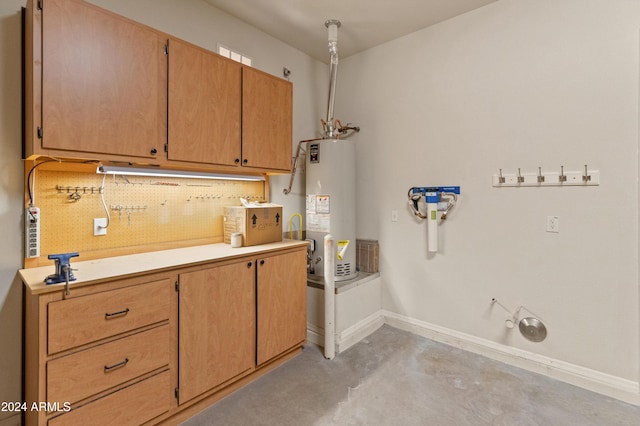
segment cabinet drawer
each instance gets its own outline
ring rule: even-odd
[[[56,359],[47,362],[47,400],[52,402],[56,401],[61,403],[68,402],[73,403],[122,383],[169,364],[170,354],[170,334],[169,325],[165,325]]]
[[[166,279],[115,290],[98,293],[72,299],[51,302],[48,306],[48,353],[51,354],[157,322],[168,319],[170,310],[170,292],[171,288],[170,279]]]
[[[73,410],[66,414],[53,418],[48,422],[48,426],[81,426],[92,424],[107,426],[112,425],[122,426],[127,425],[139,425],[160,415],[169,410],[171,397],[170,382],[170,371],[165,371],[140,382],[108,395],[88,404]]]

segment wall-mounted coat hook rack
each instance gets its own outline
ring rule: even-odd
[[[494,174],[492,178],[492,186],[497,187],[530,187],[553,186],[599,186],[600,174],[599,170],[589,170],[585,163],[583,171],[576,171],[564,172],[564,166],[560,166],[560,172],[546,172],[542,171],[542,167],[538,167],[537,172],[530,172],[522,173],[521,168],[517,168],[517,172],[512,174],[504,173],[500,168],[498,174]]]

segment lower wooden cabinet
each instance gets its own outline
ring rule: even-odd
[[[171,308],[174,281],[168,272],[114,281],[72,289],[67,296],[63,290],[41,294],[25,294],[25,392],[26,398],[25,425],[107,424],[136,425],[171,411],[173,390],[171,375],[175,370],[172,359],[175,341],[172,335],[175,329],[177,310]],[[137,412],[140,406],[144,408],[144,413]]]
[[[257,364],[260,365],[272,359],[293,346],[300,345],[306,340],[306,285],[301,287],[300,282],[306,282],[306,251],[299,250],[290,253],[257,258]]]
[[[33,291],[25,280],[25,402],[24,425],[108,425],[171,424],[184,419],[299,352],[306,339],[306,245],[296,244],[290,247],[181,267],[74,287],[67,296],[61,288]]]
[[[304,247],[294,251],[247,258],[229,263],[180,274],[179,315],[180,342],[179,349],[179,404],[183,403],[253,370],[293,348],[302,346],[306,339],[306,251]]]
[[[179,309],[180,314],[179,323],[179,403],[183,403],[253,368],[255,355],[255,262],[249,259],[221,266],[216,266],[192,272],[180,274]]]

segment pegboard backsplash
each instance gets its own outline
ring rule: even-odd
[[[102,257],[101,253],[117,254],[144,251],[180,245],[189,245],[190,241],[201,243],[221,242],[223,237],[223,206],[241,205],[240,197],[266,201],[266,183],[262,181],[242,181],[110,175],[104,176],[93,173],[62,171],[37,170],[34,186],[34,200],[41,213],[41,257],[36,260],[29,260],[29,266],[47,265],[51,263],[47,256],[54,253],[79,252],[81,257],[88,258]],[[110,217],[106,235],[94,237],[93,218],[106,218],[105,205]]]

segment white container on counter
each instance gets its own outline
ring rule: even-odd
[[[242,247],[242,233],[237,232],[239,233],[232,233],[230,239],[230,243],[232,248],[237,248]]]

